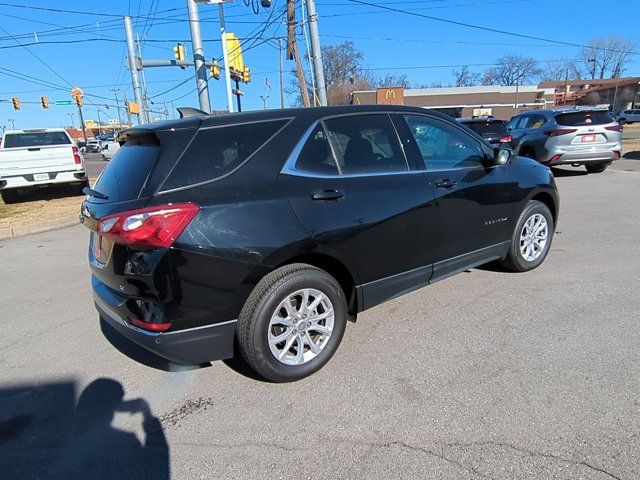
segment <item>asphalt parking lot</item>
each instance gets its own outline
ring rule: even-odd
[[[540,268],[527,274],[505,273],[490,266],[470,271],[372,309],[348,326],[341,348],[329,364],[316,375],[294,384],[274,385],[255,379],[238,362],[218,362],[205,368],[170,365],[123,344],[118,351],[104,338],[92,303],[86,259],[87,233],[82,226],[0,242],[0,262],[2,266],[0,367],[0,478],[407,478],[546,478],[631,479],[640,477],[640,295],[640,160],[621,160],[603,174],[587,175],[583,169],[565,169],[557,178],[561,199],[560,225],[548,258]]]

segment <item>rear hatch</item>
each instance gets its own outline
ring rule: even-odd
[[[491,143],[499,143],[501,138],[508,134],[506,125],[504,122],[496,120],[488,120],[484,121],[465,122],[464,124],[473,130],[485,139]]]
[[[34,173],[63,171],[76,169],[73,149],[74,145],[65,133],[60,131],[48,132],[40,130],[17,133],[9,133],[5,135],[2,149],[0,149],[0,176],[19,175],[26,175]]]
[[[572,152],[606,150],[616,147],[621,138],[621,128],[608,110],[583,110],[579,111],[562,113],[555,116],[557,125],[564,133],[554,136],[556,146],[567,152]]]

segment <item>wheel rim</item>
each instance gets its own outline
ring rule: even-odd
[[[548,223],[545,217],[541,214],[535,214],[528,218],[523,227],[520,238],[520,252],[524,260],[530,262],[537,260],[543,252],[548,241],[549,232]]]
[[[333,333],[335,320],[335,315],[332,303],[328,297],[317,289],[301,289],[289,295],[277,306],[270,319],[268,331],[268,341],[271,352],[278,361],[287,365],[301,365],[310,361],[317,357],[326,346]]]

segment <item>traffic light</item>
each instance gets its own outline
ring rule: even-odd
[[[78,107],[82,107],[83,105],[83,97],[78,95],[78,96],[75,97],[76,103],[76,104]]]
[[[210,76],[218,80],[220,79],[220,67],[217,61],[213,60],[213,65],[211,65],[210,70]]]
[[[17,97],[13,97],[12,100],[13,106],[15,110],[19,110],[21,109],[20,104],[19,98]]]
[[[242,81],[245,83],[249,83],[251,80],[250,66],[244,66],[243,68],[242,77]]]
[[[48,99],[46,96],[41,96],[41,101],[43,109],[48,109],[49,106]]]
[[[179,43],[173,48],[174,54],[174,58],[179,61],[184,61],[186,58],[184,45],[180,43]]]

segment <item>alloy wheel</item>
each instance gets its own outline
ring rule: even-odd
[[[548,222],[542,214],[536,213],[527,219],[523,227],[520,237],[520,252],[525,261],[530,262],[537,260],[543,252],[547,243],[549,234]]]

